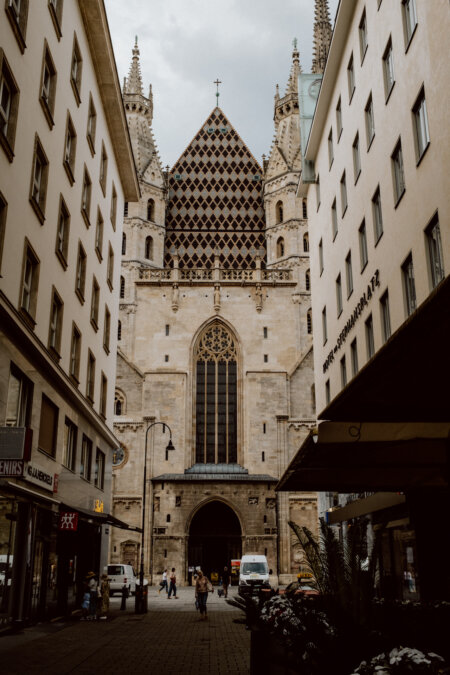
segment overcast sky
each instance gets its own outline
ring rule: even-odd
[[[122,82],[129,70],[135,37],[138,36],[144,92],[147,96],[149,83],[153,85],[154,107],[153,127],[163,166],[173,165],[206,119],[216,103],[214,79],[221,80],[219,105],[259,162],[263,153],[268,154],[274,133],[273,118],[273,99],[277,82],[283,96],[292,63],[292,40],[297,38],[303,72],[311,72],[314,0],[105,0],[119,76]],[[333,26],[338,0],[329,0],[331,22]]]

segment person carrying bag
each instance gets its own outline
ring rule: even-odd
[[[197,579],[195,585],[195,596],[198,603],[198,608],[201,615],[200,620],[207,620],[207,602],[208,592],[214,593],[213,587],[209,579],[203,574],[201,570],[198,570],[197,575]]]

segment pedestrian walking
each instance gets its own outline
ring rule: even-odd
[[[226,599],[228,594],[228,589],[230,581],[230,576],[227,565],[226,567],[225,565],[222,575],[222,582],[223,594]]]
[[[170,575],[169,582],[168,599],[171,599],[172,592],[174,594],[174,598],[178,600],[176,585],[176,579],[175,568],[172,568]]]
[[[101,578],[101,582],[100,589],[101,598],[100,619],[106,619],[109,610],[110,600],[110,586],[107,574],[103,574]]]
[[[158,591],[159,594],[164,588],[167,594],[168,592],[167,569],[166,567],[162,575],[162,579],[160,583],[160,587]]]
[[[197,570],[197,578],[195,586],[195,596],[198,603],[198,607],[201,615],[200,620],[207,620],[207,602],[208,592],[214,593],[213,587],[209,579],[203,574],[201,570]]]
[[[81,620],[87,620],[89,614],[90,600],[90,595],[89,586],[86,580],[83,585],[83,595],[82,602],[81,606],[82,612]]]
[[[92,570],[87,574],[86,579],[89,591],[90,600],[89,605],[89,613],[87,619],[96,620],[97,618],[98,587],[96,576],[94,572]]]

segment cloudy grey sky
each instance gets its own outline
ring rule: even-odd
[[[128,74],[135,36],[138,36],[142,76],[146,95],[150,82],[153,86],[154,104],[153,128],[163,165],[173,165],[216,104],[214,79],[221,80],[219,105],[259,162],[263,153],[268,154],[273,136],[273,100],[276,82],[280,84],[280,94],[283,95],[291,67],[292,39],[297,37],[303,72],[309,72],[311,66],[314,11],[314,0],[105,0],[120,80]],[[333,26],[338,0],[329,0],[331,22]]]

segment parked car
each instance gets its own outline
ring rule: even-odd
[[[108,564],[105,571],[106,571],[110,585],[110,596],[113,596],[115,592],[122,592],[123,587],[126,586],[128,590],[129,594],[134,594],[136,590],[136,582],[137,580],[135,572],[131,565],[119,564]]]

